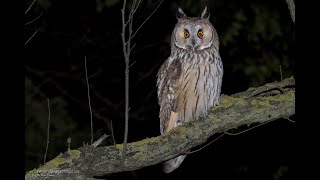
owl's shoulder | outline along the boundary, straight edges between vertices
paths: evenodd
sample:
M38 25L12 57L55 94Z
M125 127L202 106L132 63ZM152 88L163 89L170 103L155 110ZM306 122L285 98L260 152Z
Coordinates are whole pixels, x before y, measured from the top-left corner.
M169 57L162 65L158 72L158 78L163 78L163 76L170 77L170 79L175 79L179 78L180 74L181 74L182 64L179 59L173 58L174 57Z

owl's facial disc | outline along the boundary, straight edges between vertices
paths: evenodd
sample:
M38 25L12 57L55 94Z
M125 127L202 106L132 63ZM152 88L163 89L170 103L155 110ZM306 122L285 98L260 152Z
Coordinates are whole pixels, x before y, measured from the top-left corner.
M185 50L195 51L202 50L211 46L212 44L212 38L213 36L211 27L207 24L203 22L196 22L198 21L191 23L190 22L186 23L181 23L181 24L177 26L175 33L175 44L178 48L187 49Z

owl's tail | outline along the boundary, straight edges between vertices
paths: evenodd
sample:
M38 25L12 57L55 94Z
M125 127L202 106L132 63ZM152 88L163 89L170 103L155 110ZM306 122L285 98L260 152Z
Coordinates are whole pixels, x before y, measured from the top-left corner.
M173 159L167 161L163 163L163 171L166 173L170 173L179 167L183 161L186 157L186 155L181 155Z

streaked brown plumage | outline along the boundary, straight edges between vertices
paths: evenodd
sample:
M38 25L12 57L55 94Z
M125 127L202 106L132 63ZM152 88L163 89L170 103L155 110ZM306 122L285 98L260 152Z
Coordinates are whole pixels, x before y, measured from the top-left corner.
M202 115L207 115L208 108L215 105L218 105L220 96L223 73L223 67L219 52L219 42L218 35L214 27L209 21L209 13L206 7L203 11L201 17L187 17L179 7L177 14L178 21L172 34L171 43L171 52L170 56L161 67L158 73L157 85L158 89L158 99L160 107L160 130L162 134L168 132L173 128L182 124L191 122ZM164 172L169 173L178 168L183 161L186 155L181 155L164 163Z

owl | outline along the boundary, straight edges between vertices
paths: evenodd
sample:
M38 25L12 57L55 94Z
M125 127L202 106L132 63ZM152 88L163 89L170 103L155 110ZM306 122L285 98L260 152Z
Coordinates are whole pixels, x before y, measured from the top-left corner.
M176 15L178 21L174 28L171 37L171 53L169 58L162 65L157 74L157 87L158 101L160 108L159 116L160 120L160 130L161 134L165 133L178 126L187 123L193 122L200 116L205 116L211 106L219 105L220 96L223 74L223 65L219 53L219 40L217 32L209 20L210 14L206 6L200 17L187 17L181 8L178 8ZM163 163L163 171L168 174L178 168L186 157L186 155L181 155Z

